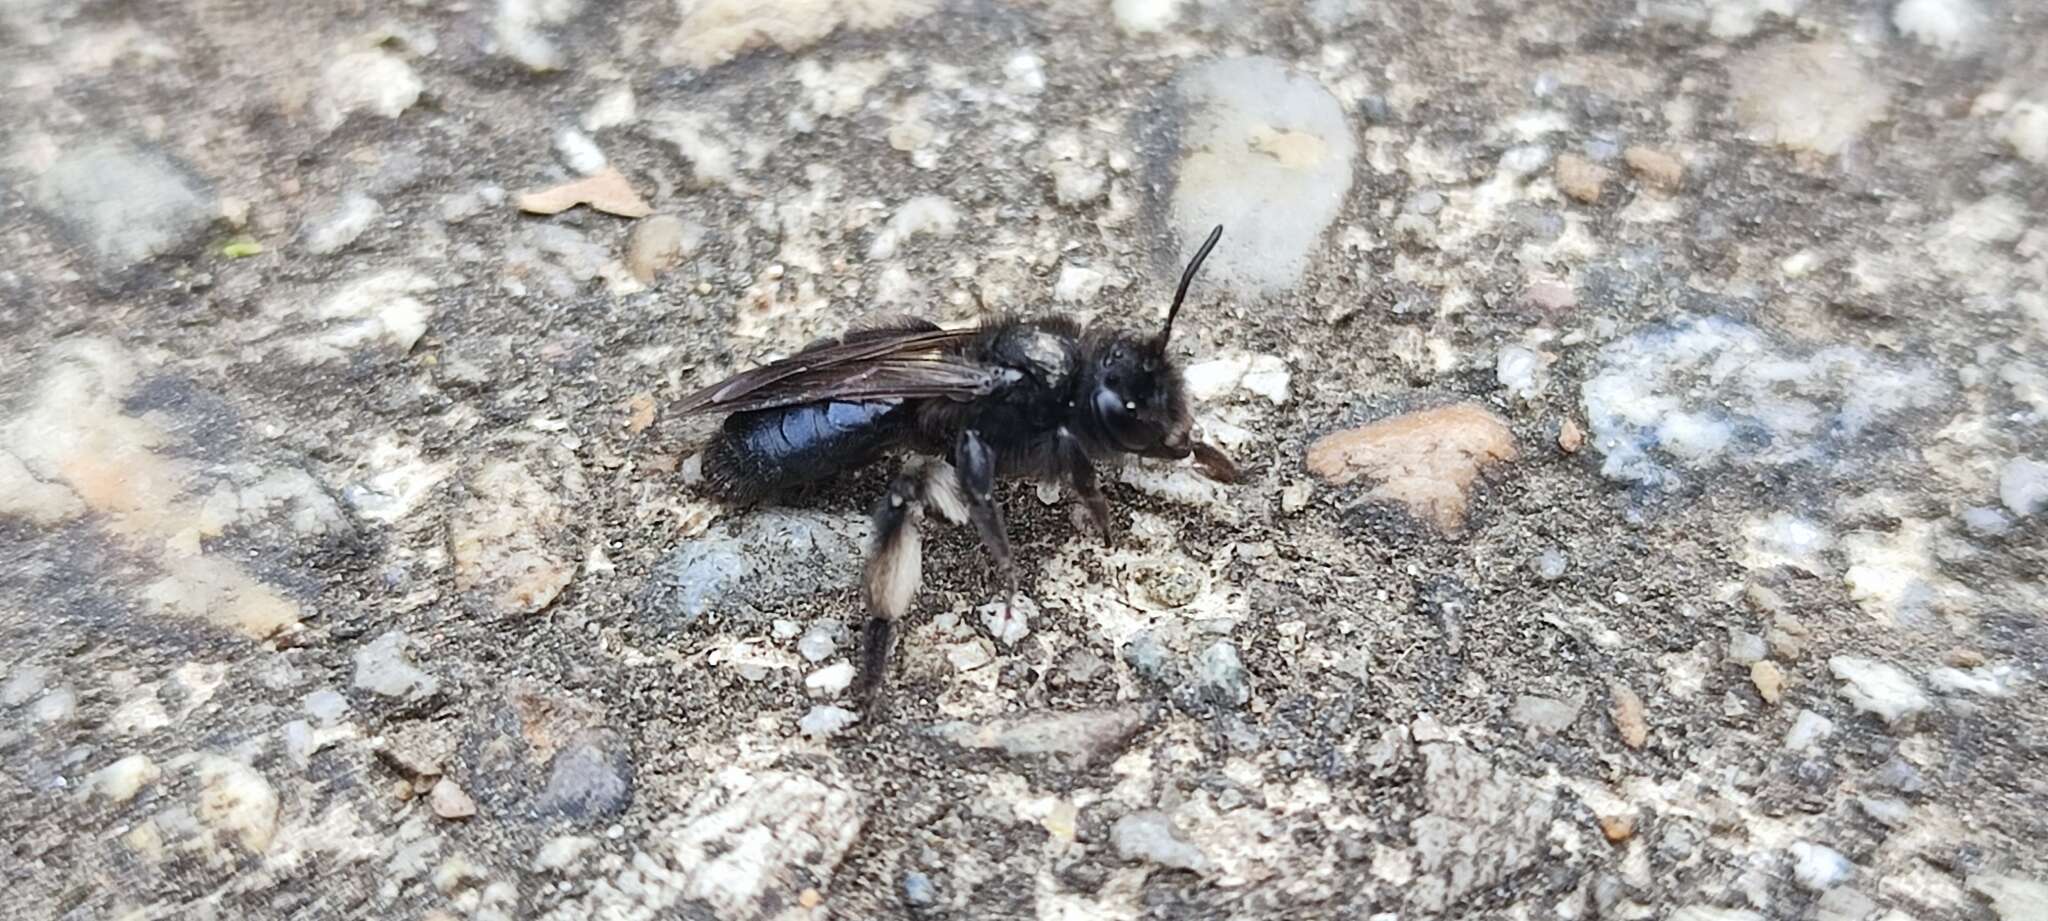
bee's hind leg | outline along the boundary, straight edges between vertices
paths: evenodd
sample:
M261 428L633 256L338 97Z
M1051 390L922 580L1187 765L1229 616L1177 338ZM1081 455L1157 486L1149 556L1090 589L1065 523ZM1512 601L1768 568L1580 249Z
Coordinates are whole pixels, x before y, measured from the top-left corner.
M968 429L962 433L955 452L954 461L967 510L967 515L1006 582L1005 617L1011 613L1017 588L1016 570L1001 510L994 497L997 463L995 455L974 429Z
M922 581L922 550L918 522L923 484L921 472L907 471L897 474L887 493L877 502L872 514L872 543L863 574L863 588L869 612L863 635L862 663L857 692L864 705L871 705L886 677L895 640L896 625L908 609Z
M1108 500L1098 480L1096 469L1077 437L1063 427L1058 434L1058 448L1060 461L1068 483L1081 501L1090 525L1097 531L1105 547L1114 544Z

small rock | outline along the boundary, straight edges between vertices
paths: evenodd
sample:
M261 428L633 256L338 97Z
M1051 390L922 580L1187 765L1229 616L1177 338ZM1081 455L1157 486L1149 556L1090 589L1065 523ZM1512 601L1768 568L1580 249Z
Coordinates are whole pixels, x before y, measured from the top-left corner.
M573 868L582 855L597 845L597 840L591 837L574 835L562 835L545 842L535 856L530 868L537 873L563 873Z
M474 816L477 811L475 801L453 781L447 777L443 777L434 784L429 794L429 803L434 813L444 819L459 819Z
M1070 207L1090 202L1102 196L1107 186L1107 174L1097 166L1067 160L1053 162L1050 167L1057 202L1061 205Z
M960 209L946 198L934 195L926 195L910 199L900 205L870 245L868 256L872 259L885 259L894 257L909 241L919 236L928 236L937 239L946 239L954 235L961 219Z
M1997 134L2018 156L2035 164L2048 165L2048 102L2024 101L2014 105L2001 122Z
M1315 487L1312 481L1302 480L1290 484L1281 491L1281 508L1284 515L1295 515L1306 509L1312 500Z
M217 830L231 835L251 854L260 855L266 852L275 834L279 809L279 799L275 790L263 775L247 765L217 755L204 755L199 760L197 770L201 786L198 811L200 819Z
M987 666L994 661L994 649L986 640L974 639L948 646L946 656L948 661L957 671L966 672Z
M359 193L350 193L327 212L307 222L301 233L305 248L311 255L328 255L338 252L353 243L383 216L382 208L375 200Z
M0 706L17 707L26 703L42 692L52 673L48 667L23 664L15 667L4 685L0 685Z
M805 687L815 696L832 697L841 693L849 687L855 675L855 668L851 663L840 662L813 672L805 678Z
M1559 155L1554 164L1554 176L1559 188L1572 198L1587 204L1597 203L1601 197L1604 185L1613 176L1612 171L1576 154L1567 153Z
M1357 428L1324 436L1309 446L1306 463L1310 471L1334 484L1342 485L1364 476L1380 481L1369 495L1402 503L1414 516L1435 524L1441 531L1452 532L1463 527L1473 484L1485 469L1518 456L1513 435L1503 420L1477 403L1465 403L1410 413Z
M1797 714L1783 741L1784 749L1795 752L1809 752L1815 749L1819 741L1832 734L1834 725L1832 721L1810 710L1801 709Z
M820 662L829 657L837 650L837 636L843 633L844 628L836 621L827 622L820 621L809 628L797 642L797 651L806 661L814 663Z
M387 119L396 118L417 103L425 88L419 74L402 58L378 47L344 54L332 60L322 74L322 95L315 107L316 118L324 130L331 131L340 126L351 114L359 111Z
M1544 368L1546 363L1543 356L1531 349L1518 346L1510 346L1500 350L1496 358L1496 379L1500 385L1513 395L1524 400L1532 400L1539 394L1545 379Z
M324 727L336 725L348 711L349 705L346 697L334 689L322 689L307 694L302 701L303 708L319 725Z
M1871 76L1855 50L1839 42L1795 40L1789 37L1754 47L1728 60L1734 114L1756 140L1831 157L1844 151L1868 126L1884 116L1889 106L1889 93L1884 84Z
M2002 876L1986 872L1968 876L1967 883L1969 888L1990 900L1992 909L2002 921L2038 921L2048 917L2048 883L2014 876Z
M469 482L469 500L458 511L450 525L450 541L456 587L466 591L482 590L499 612L510 615L535 613L548 607L575 576L574 554L568 547L568 513L558 490L542 485L525 464L512 460L494 460L481 467Z
M1522 292L1522 299L1526 304L1547 313L1562 313L1576 307L1578 303L1575 289L1565 281L1546 277L1538 277L1527 283Z
M1111 830L1112 843L1121 859L1132 862L1149 861L1169 868L1203 872L1211 866L1209 859L1194 845L1179 839L1168 816L1155 810L1127 814L1115 822Z
M602 731L582 733L551 759L547 783L534 804L540 813L559 815L575 821L616 815L624 811L631 801L633 789L633 773L630 758L622 740Z
M1597 820L1601 832L1608 841L1618 844L1630 839L1635 833L1636 823L1634 817L1624 816L1600 816Z
M1060 303L1077 304L1092 302L1106 285L1108 277L1105 273L1086 266L1063 262L1053 290L1053 298Z
M383 634L354 654L354 687L387 697L416 700L432 696L439 691L439 680L408 661L408 651L413 645L409 637L401 631L393 630Z
M83 794L101 796L115 803L123 803L133 798L142 787L159 779L161 772L157 765L146 755L136 754L124 757L88 775L82 790Z
M1623 159L1636 175L1653 186L1667 191L1678 188L1682 184L1685 168L1678 159L1662 151L1642 146L1631 146L1624 150Z
M2015 516L2026 518L2048 508L2048 464L2028 458L2015 457L2001 469L1999 488L2000 500Z
M1156 680L1164 676L1166 665L1166 650L1152 630L1142 630L1132 636L1124 646L1121 654L1124 661L1145 678Z
M2011 529L2012 521L2006 514L1996 508L1985 506L1975 506L1963 510L1960 516L1962 522L1971 534L1983 537L1997 537L2005 534Z
M636 223L629 237L625 261L633 276L644 284L652 283L656 277L678 265L695 251L701 241L703 230L671 215L658 215Z
M196 245L219 212L212 191L180 163L159 152L118 141L101 141L64 154L31 187L31 201L93 251L97 259L109 269L119 270Z
M592 104L582 117L580 125L585 131L594 133L633 122L636 117L636 99L632 87L628 84L622 84L608 91Z
M604 171L609 164L601 148L582 131L566 128L557 132L554 139L555 150L563 164L579 175L590 176Z
M1510 714L1514 721L1535 730L1547 733L1558 733L1568 728L1577 717L1582 702L1578 700L1567 701L1536 695L1519 695Z
M1059 756L1078 768L1113 760L1146 723L1145 711L1128 706L1063 713L1039 713L974 724L961 722L943 723L933 727L933 733L956 745L969 748L996 749L1013 757Z
M1727 656L1729 661L1746 665L1755 663L1765 658L1768 653L1768 648L1762 635L1739 630L1730 630Z
M915 906L924 906L932 904L936 897L935 889L926 874L916 871L911 871L903 877L903 892L906 903Z
M982 623L991 635L1005 647L1011 647L1030 633L1030 620L1037 610L1036 605L1029 597L1019 596L1013 603L995 602L977 608Z
M860 720L860 714L842 707L827 705L816 705L798 722L799 733L810 738L821 739L836 735Z
M1623 742L1632 749L1641 749L1646 744L1649 730L1646 720L1643 702L1637 693L1627 686L1617 681L1610 683L1610 716Z
M1240 707L1249 701L1251 693L1248 675L1241 661L1236 647L1228 641L1220 641L1207 648L1200 656L1197 671L1198 691L1202 699L1215 706L1226 708Z
M50 689L34 702L30 709L30 716L35 722L46 725L53 725L69 721L76 713L77 695L74 689L67 685Z
M1838 691L1859 709L1873 714L1895 726L1931 706L1931 702L1919 687L1904 671L1893 665L1853 656L1833 656L1828 663L1830 671L1837 679L1846 682Z
M1565 575L1568 569L1568 558L1559 548L1546 548L1531 561L1531 567L1538 577L1546 581L1557 581Z
M438 211L440 218L447 223L460 223L478 215L487 209L501 206L506 195L502 188L494 185L482 185L462 192L448 195L439 200Z
M1782 671L1776 663L1766 660L1752 663L1750 670L1751 679L1760 696L1768 703L1775 705L1781 701L1783 692L1784 678Z
M1975 45L1981 32L1989 22L1974 0L1899 0L1892 12L1892 22L1902 35L1910 37L1947 55L1957 55Z
M1793 842L1789 850L1794 862L1793 871L1794 878L1804 887L1817 891L1825 891L1847 880L1853 871L1853 865L1848 859L1832 848L1804 841Z

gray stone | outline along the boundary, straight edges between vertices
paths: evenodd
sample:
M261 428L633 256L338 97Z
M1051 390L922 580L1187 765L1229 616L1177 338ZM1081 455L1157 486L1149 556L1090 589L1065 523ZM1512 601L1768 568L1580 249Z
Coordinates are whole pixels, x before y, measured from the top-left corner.
M1356 142L1342 107L1324 86L1268 57L1217 58L1188 66L1175 78L1182 120L1176 131L1181 143L1167 224L1178 234L1183 262L1218 223L1228 229L1204 269L1210 282L1250 294L1273 295L1292 288L1303 274L1325 230L1341 210L1351 185Z
M835 735L854 725L861 718L858 713L842 707L830 705L816 705L799 720L798 727L800 733L806 737L820 739Z
M2024 457L2009 460L2000 472L1999 491L2001 502L2016 516L2029 517L2048 507L2048 464Z
M1112 842L1119 856L1126 861L1148 861L1169 868L1202 872L1210 869L1211 861L1196 845L1178 839L1168 815L1155 811L1131 813L1118 819L1111 829Z
M821 514L767 509L746 514L725 528L717 528L682 544L657 563L637 598L642 616L661 628L679 629L714 611L722 619L752 622L770 620L770 612L824 591L837 590L855 583L865 522L859 519L837 519Z
M904 875L903 882L903 892L905 901L910 905L923 906L931 904L936 899L936 891L929 878L922 872L912 871Z
M1064 713L1038 713L996 720L981 724L959 722L941 723L932 729L938 736L963 747L999 750L1013 757L1057 756L1077 767L1103 763L1116 757L1147 722L1146 712L1135 705Z
M1428 911L1442 911L1472 892L1484 890L1542 859L1544 835L1554 808L1554 792L1536 780L1516 777L1496 768L1485 757L1459 744L1437 743L1420 746L1424 764L1423 795L1428 812L1410 823L1418 876L1407 892L1413 905Z
M383 216L383 209L374 199L359 193L350 193L323 212L309 219L301 232L304 248L311 255L331 255L351 245Z
M401 631L393 630L384 633L354 654L354 686L382 696L412 700L428 698L439 691L439 680L410 662L411 638Z
M1575 720L1584 702L1583 694L1566 701L1537 695L1519 695L1510 714L1514 721L1532 729L1548 733L1562 732Z
M845 634L845 627L837 621L819 621L811 626L797 642L798 653L810 662L816 663L830 657L836 650L838 642Z
M1141 677L1157 680L1163 677L1167 662L1167 651L1152 630L1141 630L1132 636L1122 649L1122 657Z
M38 208L87 246L105 268L120 270L197 245L219 212L211 188L184 166L159 151L109 139L67 152L30 187L31 198Z
M43 690L52 674L48 667L23 664L15 667L10 673L7 682L0 686L0 705L15 707L28 702Z
M535 808L543 814L558 815L577 822L621 814L630 803L634 787L632 762L624 741L602 731L583 734L553 756L549 764L547 783L535 801Z
M1207 648L1198 661L1198 692L1204 700L1215 706L1229 708L1241 707L1249 701L1251 695L1250 678L1240 658L1235 645L1227 641L1220 641Z

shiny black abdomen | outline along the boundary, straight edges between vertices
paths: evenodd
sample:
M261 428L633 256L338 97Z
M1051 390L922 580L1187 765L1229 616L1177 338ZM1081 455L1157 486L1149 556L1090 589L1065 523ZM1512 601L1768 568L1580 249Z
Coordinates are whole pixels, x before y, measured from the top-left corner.
M707 486L726 498L745 501L760 498L791 487L819 481L873 462L901 433L907 419L903 400L818 402L729 415L703 454L703 470Z

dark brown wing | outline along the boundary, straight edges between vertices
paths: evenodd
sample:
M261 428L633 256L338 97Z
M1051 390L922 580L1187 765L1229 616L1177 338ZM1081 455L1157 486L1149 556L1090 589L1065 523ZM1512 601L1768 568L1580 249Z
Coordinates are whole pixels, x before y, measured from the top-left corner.
M965 362L948 349L980 334L976 328L953 330L934 329L863 331L836 342L819 345L761 367L745 371L689 395L676 407L679 414L743 412L834 399L838 400L942 397L966 399L988 393L1002 380L1000 373Z

